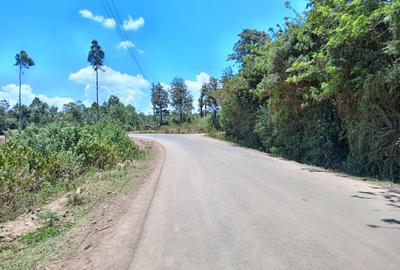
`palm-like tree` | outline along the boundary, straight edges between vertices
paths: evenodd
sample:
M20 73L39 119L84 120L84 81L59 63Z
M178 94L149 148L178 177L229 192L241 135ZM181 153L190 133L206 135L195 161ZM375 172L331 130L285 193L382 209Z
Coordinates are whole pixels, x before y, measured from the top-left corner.
M34 61L28 55L24 50L21 50L15 57L16 61L15 65L19 67L19 101L18 105L19 117L19 129L23 128L22 127L22 123L21 96L21 90L22 78L23 70L35 65Z
M98 43L97 40L92 40L92 44L88 55L88 62L89 62L96 73L96 108L97 120L99 120L99 108L98 89L98 70L102 68L104 61L105 54L101 47Z

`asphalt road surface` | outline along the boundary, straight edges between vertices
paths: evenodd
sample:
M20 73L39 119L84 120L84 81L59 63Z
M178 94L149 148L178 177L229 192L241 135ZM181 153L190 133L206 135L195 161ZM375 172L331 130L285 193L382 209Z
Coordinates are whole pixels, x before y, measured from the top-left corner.
M383 189L371 184L312 167L272 157L256 151L243 148L198 135L133 135L156 140L165 147L166 156L159 183L148 213L143 230L129 269L205 269L342 269L400 269L400 194Z

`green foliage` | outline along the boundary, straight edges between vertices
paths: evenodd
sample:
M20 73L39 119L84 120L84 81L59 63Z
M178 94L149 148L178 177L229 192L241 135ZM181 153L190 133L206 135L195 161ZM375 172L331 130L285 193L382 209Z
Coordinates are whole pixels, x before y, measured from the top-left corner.
M50 211L47 211L39 213L38 218L43 222L46 227L52 227L58 224L56 223L59 222L60 218L57 214L57 213Z
M45 227L30 233L24 234L21 238L22 241L28 245L28 246L37 244L37 243L49 238L56 236L60 234L60 232L59 228L55 227Z
M30 58L26 51L22 50L21 49L20 53L16 54L15 58L16 62L15 65L20 67L22 69L28 69L32 66L36 65L35 64L32 58Z
M3 206L0 210L7 209L13 209L17 211L29 206L29 200L23 201L18 199L22 197L28 197L35 194L48 185L56 185L65 179L72 180L92 168L97 169L111 168L120 162L137 159L140 153L138 149L126 135L125 131L117 124L102 123L92 126L83 126L59 122L51 124L44 128L32 127L20 132L10 133L8 140L0 145L0 202Z
M220 107L217 100L217 95L216 97L217 92L220 88L220 84L218 80L214 77L210 77L209 81L203 84L201 88L200 95L198 101L200 117L208 116L206 115L211 112L211 117L209 121L213 128L220 128L220 123L218 114Z
M154 116L160 116L160 126L163 125L163 117L169 114L168 108L169 102L170 104L169 100L168 93L160 83L153 85L151 95L151 100L153 108L153 112Z
M174 78L174 79L171 83L170 93L170 97L171 105L179 116L179 122L182 123L184 115L186 115L190 114L193 109L193 102L192 97L186 86L185 81L181 78Z
M87 60L92 66L95 71L98 71L103 66L105 54L100 45L99 45L97 40L92 40L91 46L89 51Z
M302 14L296 13L296 19L287 19L285 28L270 29L270 37L255 30L243 30L230 58L240 63L239 72L224 79L222 88L217 95L221 106L221 121L223 129L227 135L244 144L259 147L258 142L269 152L297 160L322 166L344 169L352 173L396 180L400 180L400 155L398 142L400 131L400 22L400 2L375 0L361 1L346 1L342 0L326 1L310 0L308 10Z

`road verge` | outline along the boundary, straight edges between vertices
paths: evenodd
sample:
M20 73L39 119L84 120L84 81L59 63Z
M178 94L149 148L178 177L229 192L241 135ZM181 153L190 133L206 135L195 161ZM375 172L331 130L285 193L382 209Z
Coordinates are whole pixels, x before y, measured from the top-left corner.
M112 201L107 201L96 208L90 216L75 232L71 234L71 243L68 249L62 255L65 259L49 265L49 269L127 269L131 262L138 241L142 232L143 225L156 189L163 164L165 152L162 146L155 142L151 142L152 146L152 159L144 174L132 185L127 187L124 192L114 197ZM139 140L137 144L145 144L150 142Z

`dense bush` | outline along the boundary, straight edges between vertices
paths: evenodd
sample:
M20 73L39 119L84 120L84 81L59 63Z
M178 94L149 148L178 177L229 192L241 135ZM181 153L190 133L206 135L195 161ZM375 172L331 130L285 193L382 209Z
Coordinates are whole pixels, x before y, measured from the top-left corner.
M330 1L309 0L307 9L303 14L295 13L295 18L287 19L285 26L267 32L245 29L240 35L240 39L235 45L233 54L239 68L236 74L224 82L219 94L219 101L221 105L221 123L226 134L241 143L264 148L271 153L304 162L347 170L352 173L396 180L400 180L400 81L400 1L387 1L377 0L355 1L336 0Z
M100 169L110 168L121 162L138 158L139 150L127 136L124 130L117 125L109 124L87 125L83 126L69 123L53 123L44 128L30 127L20 132L10 133L6 142L0 144L0 204L16 205L18 198L27 194L31 195L38 192L43 186L54 185L66 179L73 179L91 168Z

